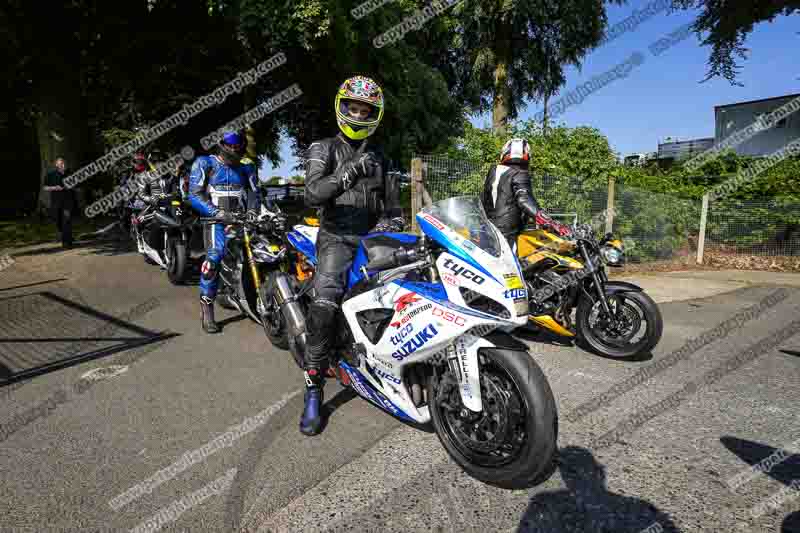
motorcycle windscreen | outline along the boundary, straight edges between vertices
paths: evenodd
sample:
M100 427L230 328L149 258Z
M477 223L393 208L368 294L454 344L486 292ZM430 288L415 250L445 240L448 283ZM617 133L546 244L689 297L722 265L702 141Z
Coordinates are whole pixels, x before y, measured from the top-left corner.
M444 229L441 225L448 227L465 239L469 243L497 258L501 256L502 250L498 233L488 218L479 199L475 197L455 197L437 202L421 210L417 217L419 222L429 224L438 230ZM439 241L441 233L434 231L431 237ZM449 241L439 243L449 248L453 243ZM469 248L470 244L462 244L463 247Z

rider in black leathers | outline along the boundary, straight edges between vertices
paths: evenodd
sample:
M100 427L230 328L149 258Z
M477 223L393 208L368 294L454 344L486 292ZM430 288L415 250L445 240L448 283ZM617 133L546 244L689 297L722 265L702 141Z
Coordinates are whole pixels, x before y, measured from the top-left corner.
M570 235L571 231L568 226L556 222L540 207L532 193L530 176L528 172L530 157L530 149L526 140L517 138L510 140L505 144L501 153L501 164L490 167L485 180L482 198L483 207L492 222L506 238L515 253L517 240L524 227L526 215L542 226L550 227L562 236Z
M315 435L321 430L320 408L323 401L324 373L335 332L336 314L345 291L347 273L361 238L372 231L403 231L397 187L387 175L387 166L379 149L365 144L377 127L383 115L383 96L381 88L370 78L358 76L344 81L336 97L336 113L341 133L335 137L313 142L309 147L306 161L305 200L307 205L320 210L320 228L316 244L318 262L314 279L314 299L307 314L309 335L305 357L306 392L300 430L304 435Z
M138 183L138 196L145 204L157 207L159 203L177 190L177 183L173 173L168 173L160 175L158 171L152 171L149 173L145 173ZM148 245L152 248L157 250L162 247L163 232L151 223L145 228L143 236ZM156 150L150 153L148 157L148 163L151 169L164 162L165 158L161 152Z

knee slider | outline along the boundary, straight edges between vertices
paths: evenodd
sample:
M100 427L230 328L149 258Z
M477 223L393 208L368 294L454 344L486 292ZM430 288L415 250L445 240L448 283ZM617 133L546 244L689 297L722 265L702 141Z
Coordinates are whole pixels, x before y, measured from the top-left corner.
M218 263L206 259L203 263L201 269L201 275L203 279L209 281L213 280L216 276L218 271Z

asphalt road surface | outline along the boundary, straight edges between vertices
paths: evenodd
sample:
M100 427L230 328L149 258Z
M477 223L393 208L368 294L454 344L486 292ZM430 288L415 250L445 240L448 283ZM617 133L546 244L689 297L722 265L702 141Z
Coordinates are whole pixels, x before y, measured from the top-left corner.
M325 397L331 412L325 432L314 438L303 437L296 429L302 402L301 376L288 353L271 348L257 324L217 308L224 333L210 337L201 332L197 286L173 287L159 269L145 264L140 256L109 247L16 257L16 263L0 272L0 379L43 366L48 372L0 387L0 525L2 531L429 531L655 532L662 531L800 531L800 456L791 456L800 446L800 336L792 322L800 318L800 289L788 288L778 303L692 353L670 359L670 352L779 290L777 286L755 286L697 300L664 303L665 335L650 358L638 361L606 360L552 338L520 333L550 381L560 410L559 467L545 483L526 491L503 491L469 479L447 456L433 433L408 427L329 381ZM631 382L619 395L599 396L658 361L671 361L648 379ZM57 362L90 354L85 361L59 369Z

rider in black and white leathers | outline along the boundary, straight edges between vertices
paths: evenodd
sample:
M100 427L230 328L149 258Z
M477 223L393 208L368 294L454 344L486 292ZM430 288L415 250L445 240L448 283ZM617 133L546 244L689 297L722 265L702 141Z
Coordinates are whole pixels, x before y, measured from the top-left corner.
M555 221L540 207L531 190L531 180L528 170L530 157L529 144L523 139L511 139L505 144L501 153L501 164L490 167L485 180L482 198L482 203L488 217L506 238L513 250L516 250L517 238L524 228L526 216L534 220L537 224L551 228L563 236L571 233L569 227Z

